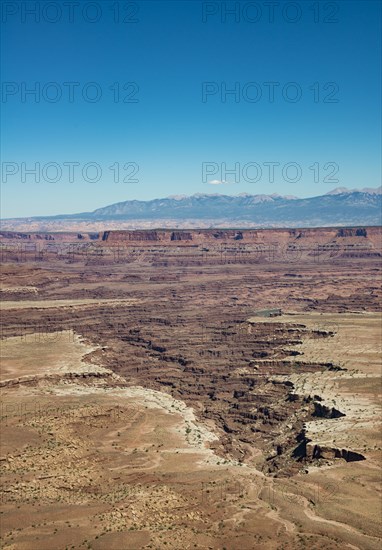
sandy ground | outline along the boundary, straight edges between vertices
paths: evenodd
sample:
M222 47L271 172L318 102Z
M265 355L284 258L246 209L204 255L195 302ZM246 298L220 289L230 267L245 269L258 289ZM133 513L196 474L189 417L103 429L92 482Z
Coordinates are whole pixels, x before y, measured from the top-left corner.
M12 300L0 302L0 310L24 309L35 308L39 309L52 308L60 308L64 307L69 308L76 308L79 306L95 305L110 304L123 304L127 306L135 304L137 300L131 299L126 300L116 299L94 299L90 298L88 299L73 299L51 300L34 300L12 301Z
M79 336L70 331L45 334L38 333L9 338L2 342L1 349L1 364L0 381L4 382L8 380L37 376L42 377L55 374L60 375L72 372L105 372L101 367L83 362L81 358L98 348L85 344Z

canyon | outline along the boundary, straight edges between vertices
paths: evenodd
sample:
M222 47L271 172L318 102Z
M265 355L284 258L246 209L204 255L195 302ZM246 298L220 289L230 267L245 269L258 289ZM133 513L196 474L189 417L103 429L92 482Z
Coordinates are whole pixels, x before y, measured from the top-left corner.
M98 232L0 232L2 263L1 311L2 363L0 386L2 401L1 463L4 490L0 540L5 549L50 548L53 534L60 548L220 548L249 550L253 548L378 548L380 544L378 481L381 475L380 404L381 285L382 227L363 226L342 228L248 229L195 229L105 230Z

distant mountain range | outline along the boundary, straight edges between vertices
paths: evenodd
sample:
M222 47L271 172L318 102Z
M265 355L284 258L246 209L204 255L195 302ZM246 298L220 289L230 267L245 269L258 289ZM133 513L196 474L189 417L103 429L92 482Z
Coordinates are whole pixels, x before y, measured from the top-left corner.
M93 211L76 214L6 220L2 221L2 228L11 230L20 226L28 220L35 227L41 227L45 230L56 227L60 228L74 226L79 224L90 228L101 225L105 227L110 223L112 228L118 225L125 229L127 221L129 228L170 226L179 227L210 227L214 226L271 227L310 227L356 225L382 225L382 188L349 189L340 187L324 195L306 198L274 194L268 195L253 195L245 193L235 196L216 194L196 194L192 196L181 195L147 201L129 200L100 208Z

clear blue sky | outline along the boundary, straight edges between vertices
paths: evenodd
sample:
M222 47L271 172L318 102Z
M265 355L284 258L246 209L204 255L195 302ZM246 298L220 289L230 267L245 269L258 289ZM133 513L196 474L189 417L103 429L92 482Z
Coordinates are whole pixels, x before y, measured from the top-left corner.
M2 35L3 90L2 117L2 216L9 217L81 212L129 199L145 200L177 194L210 193L274 193L310 196L322 194L336 187L375 187L380 185L381 113L380 109L381 5L379 1L338 1L338 10L329 11L328 2L319 2L320 14L311 11L312 1L297 2L301 11L299 21L291 22L297 14L280 0L272 23L264 1L255 2L263 11L256 14L247 2L239 2L240 13L236 16L222 13L235 2L210 2L206 5L199 1L137 2L124 12L125 2L120 2L120 17L137 22L115 22L111 1L98 2L99 12L82 13L77 7L71 22L67 8L57 1L62 13L42 10L45 2L39 1L40 21L22 11L33 2L9 2L18 7L17 13L3 12ZM92 183L82 176L83 166L92 162L97 162L103 172L100 180ZM114 102L111 87L116 82L122 87L127 82L135 83L120 95L139 100L134 103ZM103 98L94 103L84 100L82 93L87 82L96 82ZM287 82L295 82L303 95L298 102L287 101L281 92ZM283 178L281 168L291 161L301 166L301 179L293 183L293 167ZM339 165L338 182L324 181L332 169L323 167L328 161ZM237 162L239 183L221 173L222 162L231 169ZM236 81L240 94L237 102L232 94L221 100L222 83L233 89ZM264 170L256 183L252 164L245 181L243 170L247 163L258 163ZM40 162L40 182L33 176L23 174L23 162L28 169ZM216 163L216 174L202 178L202 162ZM270 182L264 162L278 162L274 182ZM45 163L57 163L62 171L59 181L53 183L55 168L43 171ZM279 82L273 103L269 101L266 82ZM211 82L215 93L202 100L203 82ZM41 86L38 94L23 96L23 91L37 83ZM116 183L110 166L120 162L120 181ZM122 181L138 165L137 182ZM76 162L74 181L70 182L67 162ZM71 103L66 82L78 82ZM263 94L260 100L253 102L255 87L246 83L256 83ZM314 91L309 87L319 82L320 101L314 102ZM47 102L59 89L63 96L56 102ZM317 182L310 167L315 163L320 169ZM90 167L86 175L90 180L96 173ZM325 97L339 100L333 103L322 101ZM293 99L294 87L285 90ZM88 87L89 98L96 91ZM326 82L336 83L325 90ZM92 24L87 18L100 18ZM224 180L230 183L209 184Z

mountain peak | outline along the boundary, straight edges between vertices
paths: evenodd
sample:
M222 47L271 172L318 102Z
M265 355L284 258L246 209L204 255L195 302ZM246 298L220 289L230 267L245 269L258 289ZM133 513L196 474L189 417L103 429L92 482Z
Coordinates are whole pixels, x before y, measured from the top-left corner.
M376 194L382 194L382 186L380 186L376 188L364 188L360 189L354 188L356 189L351 189L344 187L338 187L329 192L328 192L324 195L331 195L348 194L357 192L361 193Z
M171 195L167 197L168 199L177 200L182 200L188 198L188 196L183 194L179 194L181 195Z

